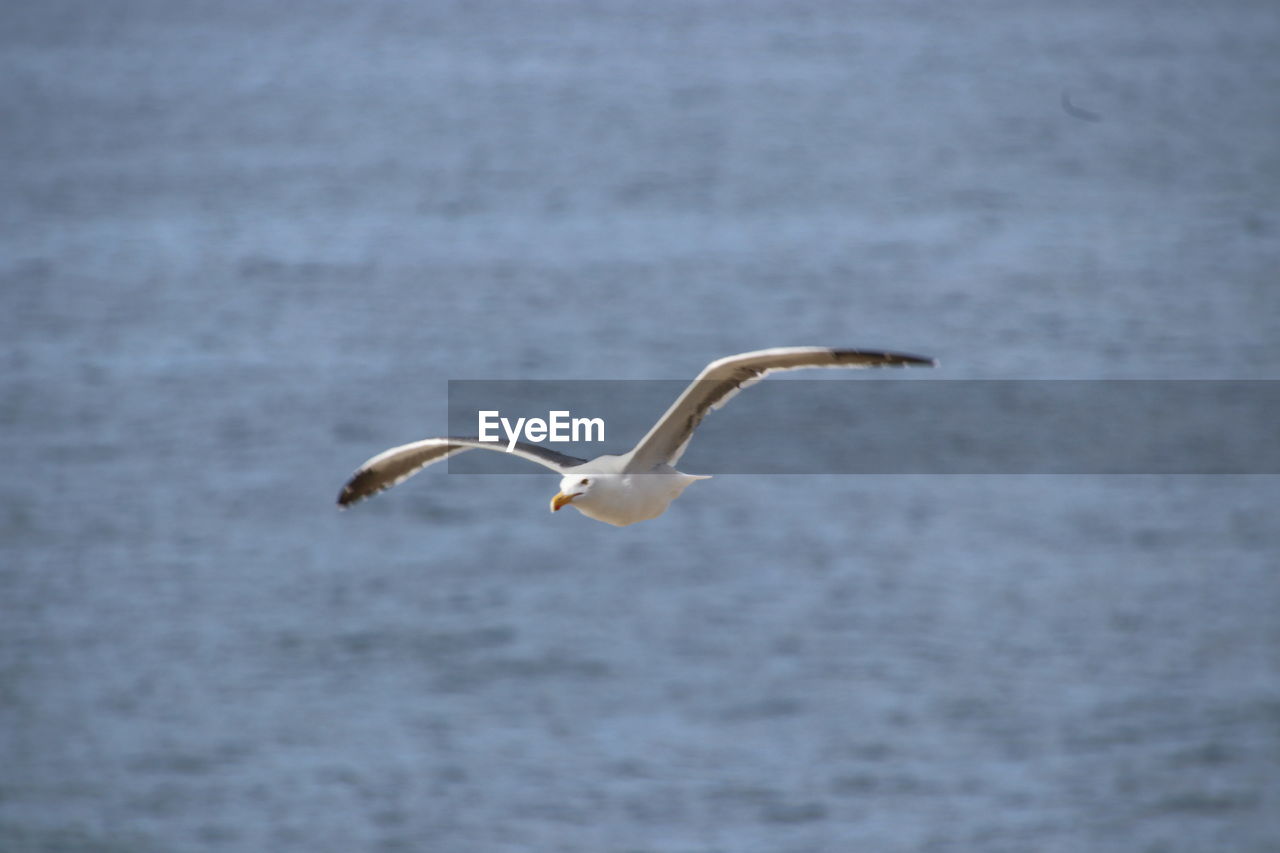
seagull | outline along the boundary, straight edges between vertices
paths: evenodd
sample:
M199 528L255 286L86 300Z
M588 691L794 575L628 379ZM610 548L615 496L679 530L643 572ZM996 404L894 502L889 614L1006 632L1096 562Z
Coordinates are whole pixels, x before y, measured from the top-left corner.
M516 442L513 447L469 437L430 438L394 447L369 459L356 470L341 491L337 503L343 509L397 484L429 465L470 449L484 449L508 452L561 474L559 489L549 502L552 513L568 505L590 518L619 527L657 518L692 482L710 477L686 474L674 468L706 413L721 406L739 391L771 372L807 368L851 368L935 366L934 359L900 353L814 347L783 347L754 351L725 357L709 363L632 450L620 455L604 454L588 461L525 442Z

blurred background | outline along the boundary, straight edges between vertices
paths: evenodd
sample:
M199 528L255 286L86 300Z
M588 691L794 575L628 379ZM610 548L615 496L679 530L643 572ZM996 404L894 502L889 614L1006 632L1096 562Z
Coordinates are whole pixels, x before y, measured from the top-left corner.
M686 379L718 355L782 344L880 347L938 356L940 379L1275 379L1280 368L1280 15L1271 1L1192 2L615 0L561 2L49 0L0 11L0 425L9 476L0 487L0 851L567 851L633 853L803 853L807 851L1269 851L1280 849L1280 483L1264 476L728 476L697 484L661 519L621 530L546 508L555 478L427 473L345 514L332 505L345 476L377 450L443 431L449 379Z

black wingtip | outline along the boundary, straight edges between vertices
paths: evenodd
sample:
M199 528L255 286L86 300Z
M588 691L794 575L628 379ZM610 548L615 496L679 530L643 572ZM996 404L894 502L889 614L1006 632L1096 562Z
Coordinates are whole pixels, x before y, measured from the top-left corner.
M904 366L915 366L936 367L938 364L938 360L932 358L907 354L898 354L888 353L887 355L894 359L893 364Z
M850 350L835 350L838 361L847 359L851 362L865 364L869 366L900 367L912 366L933 367L938 366L938 361L932 358L913 354L884 351Z
M336 503L340 510L344 510L353 505L365 499L369 494L362 491L358 488L359 484L360 476L354 477L345 485L337 498Z

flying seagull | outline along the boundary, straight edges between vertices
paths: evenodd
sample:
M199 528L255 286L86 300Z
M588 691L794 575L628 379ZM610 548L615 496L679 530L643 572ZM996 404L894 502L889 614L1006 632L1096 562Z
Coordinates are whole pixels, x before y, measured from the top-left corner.
M659 517L690 483L708 477L686 474L674 468L705 413L721 406L742 388L775 371L809 368L849 368L934 366L934 359L905 354L815 347L789 347L755 351L722 358L708 365L631 451L621 455L602 455L588 461L520 441L509 452L561 474L562 480L549 506L553 512L570 505L588 517L620 527ZM337 499L343 509L405 480L423 468L455 454L477 448L508 452L505 444L481 441L475 437L431 438L391 448L369 459L351 476Z

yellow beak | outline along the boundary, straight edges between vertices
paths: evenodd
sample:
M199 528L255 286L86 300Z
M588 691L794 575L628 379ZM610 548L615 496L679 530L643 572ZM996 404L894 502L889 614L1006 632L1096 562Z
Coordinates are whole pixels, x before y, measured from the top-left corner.
M573 501L579 495L575 494L566 494L558 491L553 497L550 505L553 512L559 511L559 510Z

